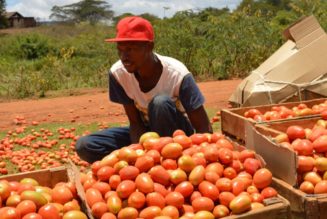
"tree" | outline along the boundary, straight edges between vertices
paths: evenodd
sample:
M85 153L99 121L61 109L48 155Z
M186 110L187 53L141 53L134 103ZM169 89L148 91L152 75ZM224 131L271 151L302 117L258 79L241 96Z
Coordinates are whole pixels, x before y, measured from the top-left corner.
M3 28L7 26L7 21L5 15L5 7L6 5L5 0L0 0L0 28Z
M56 19L62 21L70 21L76 23L88 21L92 24L98 23L100 20L107 19L112 19L114 13L111 9L111 5L105 1L99 0L83 0L76 3L68 5L60 6L55 6L51 9L52 13L50 16L50 19Z

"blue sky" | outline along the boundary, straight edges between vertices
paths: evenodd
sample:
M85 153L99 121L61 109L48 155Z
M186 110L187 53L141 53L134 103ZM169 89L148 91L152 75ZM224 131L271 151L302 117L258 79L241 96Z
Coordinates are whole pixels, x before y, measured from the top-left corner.
M112 9L115 13L117 15L127 12L134 13L132 14L150 13L155 15L159 17L164 17L162 16L170 17L178 11L191 9L195 10L210 7L220 8L227 7L234 10L241 1L242 0L109 0L108 3L112 5ZM42 20L48 20L49 16L51 13L51 8L55 5L61 6L73 3L80 1L81 0L6 0L7 8L6 6L7 11L17 11L24 16L31 16L40 18ZM164 10L164 7L168 7L169 9Z

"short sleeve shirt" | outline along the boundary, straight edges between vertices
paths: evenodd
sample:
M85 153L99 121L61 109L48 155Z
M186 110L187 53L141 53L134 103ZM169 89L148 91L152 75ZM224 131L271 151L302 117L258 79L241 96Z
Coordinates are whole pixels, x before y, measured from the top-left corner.
M174 101L178 110L184 113L192 111L204 104L204 98L197 85L192 75L185 66L184 64L174 58L163 56L156 54L163 66L163 70L160 79L154 88L147 92L142 92L140 88L137 80L133 73L129 73L124 67L121 61L117 61L111 68L109 72L109 96L111 101L122 104L134 104L139 111L140 111L144 121L148 121L148 105L155 96L160 95L167 95Z

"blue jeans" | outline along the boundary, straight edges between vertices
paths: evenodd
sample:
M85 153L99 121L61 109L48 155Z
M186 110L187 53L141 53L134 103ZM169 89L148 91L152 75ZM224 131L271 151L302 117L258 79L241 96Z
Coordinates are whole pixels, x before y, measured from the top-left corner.
M108 154L115 150L131 144L129 129L129 127L115 127L104 130L79 138L76 144L76 150L79 156L84 160L90 163L101 159ZM188 135L194 134L194 130L188 119L179 111L177 109L171 98L165 95L158 95L153 98L148 107L149 126L147 131L152 131L156 132L161 136L171 136L175 130L180 129L184 131Z

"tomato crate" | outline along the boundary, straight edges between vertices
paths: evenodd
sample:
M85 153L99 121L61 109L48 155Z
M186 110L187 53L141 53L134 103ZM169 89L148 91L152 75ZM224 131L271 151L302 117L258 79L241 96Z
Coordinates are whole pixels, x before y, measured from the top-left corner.
M299 186L297 181L298 175L297 169L298 165L298 154L289 148L274 142L273 138L282 133L285 133L288 127L292 125L302 126L304 128L311 128L322 118L318 117L316 118L304 118L296 120L280 121L268 124L260 124L253 126L248 125L245 127L246 131L246 143L247 147L255 150L266 162L266 166L274 175L272 186L277 190L280 195L289 200L291 211L291 218L296 219L320 219L327 218L327 194L307 194L298 189Z
M312 118L320 116L316 114L313 115L301 116L285 119L273 120L267 121L257 122L252 119L249 119L244 116L245 112L251 109L256 109L263 113L269 111L273 107L284 106L290 108L297 106L302 103L308 105L306 106L310 108L316 105L323 103L327 100L326 98L322 98L318 99L298 102L293 102L277 104L257 106L239 108L225 109L221 109L221 129L223 133L236 139L240 141L245 141L245 127L247 122L253 125L258 124L268 124L280 121L296 120L300 118Z
M277 190L279 194L286 198L290 202L291 210L291 219L325 219L327 216L327 194L318 194L314 195L305 193L300 190L295 188L282 180L275 178L273 178L272 186Z
M57 183L62 182L66 182L70 181L74 182L74 173L68 168L64 166L60 166L62 167L51 168L49 169L39 170L28 172L19 173L10 175L2 176L1 175L0 180L4 179L10 181L19 181L24 178L32 178L38 181L38 183L42 186L54 187Z

